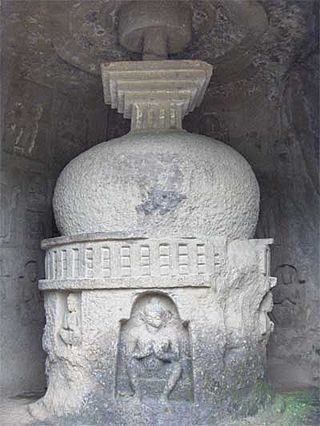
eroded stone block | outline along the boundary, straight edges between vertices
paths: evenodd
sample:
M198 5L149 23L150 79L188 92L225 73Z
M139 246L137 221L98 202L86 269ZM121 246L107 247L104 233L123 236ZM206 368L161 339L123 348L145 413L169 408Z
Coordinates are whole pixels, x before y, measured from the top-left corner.
M92 419L92 410L103 416L102 399L110 409L116 422L125 421L126 411L148 404L182 404L196 422L205 414L207 420L223 413L237 411L239 406L253 404L254 398L247 401L243 391L256 393L255 385L264 378L265 346L273 326L267 314L272 308L271 288L276 282L269 274L269 260L268 249L273 240L255 240L231 241L220 239L159 240L143 238L111 237L105 234L78 237L63 237L43 243L47 248L47 277L39 286L45 291L47 323L44 338L44 346L48 354L47 373L50 377L48 390L44 398L31 407L31 412L38 417L52 415L69 417L81 413L82 419ZM202 267L208 263L210 267L205 275ZM88 277L88 268L94 272ZM166 267L164 276L161 265ZM88 244L91 250L88 257Z

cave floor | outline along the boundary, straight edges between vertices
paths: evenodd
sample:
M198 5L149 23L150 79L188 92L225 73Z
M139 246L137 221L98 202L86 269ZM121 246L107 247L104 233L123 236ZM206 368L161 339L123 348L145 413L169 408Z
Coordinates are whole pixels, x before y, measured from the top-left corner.
M304 388L297 389L282 390L276 394L273 405L259 411L255 416L243 418L233 421L227 421L218 425L220 426L315 426L320 426L320 410L319 397L320 393L319 389L312 388L308 389ZM0 401L0 426L10 426L31 425L35 422L28 412L28 405L38 399L40 395L30 394L25 394L12 397L7 396ZM86 424L82 426L94 426Z
M29 413L27 408L29 404L33 402L38 399L38 396L32 395L20 395L22 396L10 397L5 397L1 400L0 405L0 426L13 426L32 424L33 419Z

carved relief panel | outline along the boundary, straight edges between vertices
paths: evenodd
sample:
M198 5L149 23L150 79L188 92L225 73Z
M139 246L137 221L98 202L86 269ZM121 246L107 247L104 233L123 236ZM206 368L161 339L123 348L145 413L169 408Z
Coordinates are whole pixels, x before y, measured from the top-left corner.
M13 235L15 231L15 211L17 207L17 203L21 190L18 186L11 187L5 183L1 183L0 188L0 203L1 207L0 222L0 243L8 243L13 239ZM3 179L3 177L0 178Z
M122 322L119 340L117 368L116 397L131 397L140 400L147 397L152 399L169 400L193 400L193 383L189 333L188 324L180 319L176 306L169 297L155 293L150 293L139 297L133 307L130 319Z
M22 274L19 277L19 310L20 318L23 323L27 323L36 321L37 322L43 321L44 314L43 311L43 296L38 288L39 268L37 260L30 260L25 263Z
M6 248L7 249L0 248L0 300L1 304L0 315L1 321L7 316L9 308L8 309L9 304L7 302L9 298L9 292L11 281L11 277L14 270L14 267L11 254L12 254L12 251Z
M74 346L80 346L82 338L81 321L81 296L79 292L69 292L66 296L65 304L61 320L61 325L58 334L63 343L69 348L71 348Z
M5 134L4 143L4 151L12 153L20 157L24 157L47 164L50 157L48 154L50 145L48 141L50 122L50 116L52 101L52 89L37 83L21 79L20 84L18 88L9 99L6 111L5 121L6 125L4 130Z
M282 264L277 267L275 273L278 278L278 285L273 289L274 309L272 313L272 317L278 327L285 328L295 325L297 327L303 326L303 321L300 320L306 317L304 306L306 296L305 291L305 281L299 277L297 269L292 264Z

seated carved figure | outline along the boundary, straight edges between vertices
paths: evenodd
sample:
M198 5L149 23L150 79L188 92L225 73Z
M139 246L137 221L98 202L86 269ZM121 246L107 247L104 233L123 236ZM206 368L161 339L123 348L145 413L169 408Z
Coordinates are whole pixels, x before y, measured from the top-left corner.
M168 400L170 394L174 388L181 375L182 371L180 348L178 336L173 328L167 327L172 317L172 313L165 309L154 297L146 306L140 314L142 325L135 327L131 332L131 345L130 345L127 363L127 371L131 386L137 399L141 399L142 393L140 378L146 372L156 373L164 365L168 366L169 376L162 392L161 399Z
M69 293L67 300L67 307L68 311L66 313L64 317L63 323L59 333L61 338L67 346L71 347L80 344L81 334L79 320L79 314L77 311L77 296L73 293Z

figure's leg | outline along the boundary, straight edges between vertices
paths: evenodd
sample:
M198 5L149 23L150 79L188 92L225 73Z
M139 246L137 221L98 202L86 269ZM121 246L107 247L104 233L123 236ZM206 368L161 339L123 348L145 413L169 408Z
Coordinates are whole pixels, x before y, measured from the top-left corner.
M141 364L138 359L132 358L127 362L127 372L129 379L130 385L133 391L136 398L140 400L142 396L141 390L140 387L139 375L139 371L141 367Z
M162 399L164 400L168 400L170 394L174 388L181 375L182 371L181 363L177 362L172 362L171 367L171 373L162 393Z
M44 421L50 414L46 407L45 403L44 402L44 397L37 401L32 403L28 406L29 413L35 418L41 421Z

